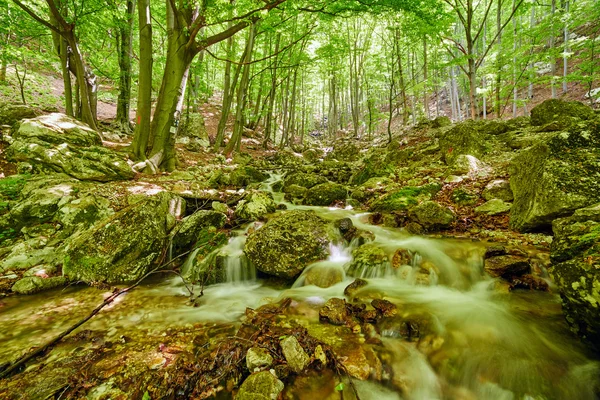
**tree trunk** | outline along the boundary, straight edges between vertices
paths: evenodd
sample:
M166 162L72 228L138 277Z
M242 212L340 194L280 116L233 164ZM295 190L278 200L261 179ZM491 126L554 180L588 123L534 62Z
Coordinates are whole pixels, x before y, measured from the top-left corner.
M150 6L150 0L138 0L139 38L139 51L140 55L139 68L136 126L134 137L131 149L135 158L139 160L145 160L150 134L151 112L152 80L152 24Z
M214 151L218 152L223 144L224 134L227 121L231 105L231 97L230 93L231 87L231 58L233 58L234 39L233 36L227 39L227 60L225 65L224 78L223 95L221 111L221 115L217 129L214 147ZM231 27L234 23L230 22L227 27Z
M271 68L271 83L269 95L269 103L267 113L267 118L266 122L264 139L263 144L263 148L267 149L268 142L271 138L272 125L273 115L276 93L277 70L278 60L278 55L281 37L281 33L278 33L276 38L275 47L275 56Z
M116 121L122 131L129 134L131 128L129 118L131 90L131 84L132 64L131 60L132 54L132 36L135 5L135 0L127 0L127 4L126 21L122 21L119 25L119 32L117 36L118 62L120 68L119 91L117 102L117 110Z

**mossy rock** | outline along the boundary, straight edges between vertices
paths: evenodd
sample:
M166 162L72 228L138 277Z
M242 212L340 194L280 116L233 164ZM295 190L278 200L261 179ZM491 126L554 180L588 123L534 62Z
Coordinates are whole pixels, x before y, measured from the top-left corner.
M513 193L510 187L510 181L499 179L501 180L495 180L488 183L482 193L482 197L487 200L498 199L509 202L513 201L514 197Z
M5 125L12 126L16 123L24 119L29 118L34 118L39 115L40 115L41 111L31 106L18 103L0 103L0 125Z
M319 184L327 183L328 182L326 178L320 175L308 173L296 172L286 175L284 180L283 187L283 191L287 193L291 185L297 185L308 189Z
M76 236L68 246L64 260L63 271L64 275L75 281L116 283L133 282L148 272L163 253L167 242L167 235L174 225L175 218L185 207L181 198L166 192L162 192L157 195L127 207L95 225L90 229Z
M201 228L196 237L195 248L190 254L181 269L181 273L185 280L192 283L201 283L205 285L227 282L227 272L224 264L220 262L218 250L228 243L228 236L223 232L218 230L213 226Z
M357 278L366 278L383 277L388 273L391 267L391 263L387 254L384 250L375 243L367 243L353 250L352 255L353 259L348 268L348 275Z
M17 200L27 180L31 176L27 175L13 175L0 179L0 197L9 200Z
M485 134L481 133L479 129L480 125L476 122L471 120L466 121L456 125L441 136L439 141L440 149L447 164L451 166L459 155L471 155L475 157L480 158L487 153L488 149L487 139Z
M32 294L52 289L66 285L69 281L64 277L54 277L44 278L36 276L31 276L18 280L11 288L12 292L20 294Z
M433 128L440 128L444 127L449 126L453 123L452 122L449 117L445 116L439 116L432 120L431 121L430 126Z
M594 113L591 108L578 101L567 101L556 99L550 99L543 102L531 110L531 124L535 126L540 126L564 119L564 117L582 120L587 120L594 117Z
M197 210L197 211L183 219L177 229L175 234L172 239L172 244L176 254L178 254L191 248L201 239L203 233L207 228L212 227L219 229L225 225L226 219L226 215L220 212L209 210Z
M329 252L329 245L338 238L334 227L325 220L318 216L312 211L295 210L282 213L270 220L261 228L250 234L247 239L244 250L245 253L258 270L271 275L289 279L294 278L300 274L308 264L325 259Z
M281 392L284 388L284 384L268 370L250 375L242 384L236 397L236 400L276 400Z
M479 199L478 193L473 190L458 187L454 189L451 193L450 198L455 204L462 205L473 205L477 203Z
M396 211L401 211L406 210L413 206L417 205L420 201L429 199L442 188L439 184L430 184L422 186L414 187L408 186L396 191L387 194L375 200L370 206L371 211L387 212Z
M235 210L235 217L242 221L256 221L263 218L268 214L275 212L276 208L276 204L271 193L260 191L253 191L248 193L243 200L239 202Z
M342 202L346 200L348 193L347 188L341 184L331 183L321 183L323 184L316 185L308 189L303 200L305 205L322 206L329 206L336 202Z
M243 166L237 168L229 174L229 184L233 186L240 187L245 187L253 183L259 183L263 181L268 178L268 175L262 172L254 167L250 166Z
M492 199L474 209L475 213L480 214L485 214L490 216L503 214L508 212L511 208L511 204L507 203L500 199Z
M432 230L449 228L456 218L453 212L449 209L433 201L426 201L412 208L409 213L411 220L419 224L425 229L430 231Z

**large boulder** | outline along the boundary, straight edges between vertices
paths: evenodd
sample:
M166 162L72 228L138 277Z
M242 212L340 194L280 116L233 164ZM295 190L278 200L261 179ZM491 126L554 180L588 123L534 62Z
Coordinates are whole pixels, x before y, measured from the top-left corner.
M304 204L316 206L329 206L336 202L345 201L348 194L346 187L340 184L332 183L323 183L318 185L314 186L307 190L304 200Z
M457 157L461 155L471 155L480 159L487 151L488 147L486 143L485 134L479 131L480 124L472 120L468 120L456 125L442 135L439 141L440 149L448 166L453 164Z
M296 210L283 213L267 222L263 227L250 234L247 239L244 250L245 253L258 270L268 274L290 279L299 275L308 264L327 258L330 243L337 238L333 226L311 211Z
M284 192L287 192L287 188L288 188L292 185L297 185L308 189L319 184L326 183L327 179L324 177L316 174L306 173L293 173L287 175L284 180L283 187Z
M509 167L510 177L510 186L514 195L514 203L510 215L510 224L512 228L521 231L529 231L549 227L554 219L570 215L576 210L600 201L600 139L600 121L598 119L572 126L569 131L552 134L542 139L536 144L524 150L512 160Z
M231 185L238 187L245 187L253 183L258 183L263 181L268 178L268 175L262 172L256 168L251 166L246 165L237 168L229 174L229 181Z
M117 283L129 282L137 280L149 271L163 252L167 243L167 235L175 225L176 220L184 206L181 198L162 191L157 195L150 197L120 211L72 239L67 248L63 268L64 275L74 281Z
M594 111L589 107L578 101L567 101L556 99L550 99L543 102L531 110L531 124L534 126L540 126L554 122L569 122L574 119L587 120L594 116Z
M2 103L0 106L0 125L5 125L12 126L17 122L23 119L30 118L34 118L40 114L39 110L36 109L31 106L23 104L15 103Z
M177 228L172 240L172 244L175 251L178 254L189 249L200 239L207 228L212 227L219 229L225 225L226 219L226 215L220 212L209 210L197 210L197 211L183 219Z
M433 201L426 201L411 209L408 216L415 222L419 224L427 230L432 230L449 228L456 218L453 212L448 208Z
M552 225L555 236L551 248L551 257L553 264L549 271L560 291L564 313L572 331L579 336L596 350L600 352L600 210L600 203L590 207L578 210L570 217L555 220Z
M235 210L235 217L242 221L255 221L261 219L268 214L275 212L276 208L276 204L271 193L260 191L252 191L247 194L243 200L239 202Z
M179 128L177 141L186 145L187 150L196 150L201 147L208 147L210 143L209 137L206 128L204 119L202 115L198 113L191 113L182 118L181 123L181 127Z
M62 114L54 113L22 121L13 136L14 141L7 150L7 156L10 161L22 163L30 168L33 173L65 173L78 179L85 180L106 181L128 179L133 177L134 173L132 169L127 163L124 156L102 146L102 140L98 133L79 121Z

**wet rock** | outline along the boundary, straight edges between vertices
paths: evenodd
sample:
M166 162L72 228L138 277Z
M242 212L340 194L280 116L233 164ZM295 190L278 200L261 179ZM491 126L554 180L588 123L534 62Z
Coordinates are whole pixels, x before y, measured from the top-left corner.
M420 235L424 233L425 231L423 227L419 224L415 222L408 222L404 227L407 233L415 235Z
M484 163L477 158L471 155L467 154L468 155L462 154L456 157L451 165L450 172L455 175L485 176L489 172L490 168Z
M597 189L600 185L600 120L591 120L574 125L568 131L552 134L540 139L538 143L524 150L512 160L509 168L510 176L510 185L514 195L514 204L510 213L510 224L513 229L521 231L529 231L547 228L554 219L570 215L576 210L597 203L600 199L600 193Z
M23 294L32 294L47 290L53 289L59 287L66 285L68 281L65 277L52 277L44 278L37 276L32 276L30 277L26 277L18 281L13 285L11 289L14 293Z
M355 280L344 289L344 295L353 298L357 292L368 285L368 282L365 280L360 278L356 278Z
M185 206L181 198L165 192L160 193L128 207L95 225L75 238L68 246L64 260L63 273L72 280L80 280L86 282L100 282L115 283L130 282L138 279L150 270L153 264L163 252L168 233L173 228L175 219Z
M426 201L416 206L409 211L409 216L413 221L418 223L427 230L443 229L451 226L455 219L454 213L449 209L433 201Z
M211 202L211 208L215 211L221 213L228 216L231 210L228 206L227 204L216 201Z
M422 200L427 200L441 189L441 185L437 184L430 184L417 187L408 186L396 191L391 192L375 200L370 206L371 211L391 212L392 211L403 211L417 204Z
M40 115L40 111L30 105L26 105L18 103L0 103L0 125L4 125L13 126L17 122L27 118L34 118L39 115Z
M303 371L308 365L310 361L310 357L306 353L298 341L295 336L291 336L286 337L280 341L281 348L288 365L294 373L299 373Z
M308 189L302 186L296 184L292 184L284 188L285 195L285 199L292 202L295 201L300 201L300 203L306 194Z
M397 313L397 309L396 305L387 300L381 299L373 299L371 304L382 316L387 317L394 317Z
M518 277L512 277L510 284L511 289L522 289L542 291L550 291L549 285L547 281L537 276L530 274L525 274Z
M512 205L503 201L499 199L492 199L474 209L475 213L480 214L484 214L492 216L494 215L498 215L506 213L511 209Z
M347 304L344 299L336 298L330 298L320 310L319 313L320 320L325 321L331 324L336 325L344 325L351 317L346 306Z
M556 220L553 224L553 229L555 237L551 247L551 257L553 264L549 271L560 292L563 309L571 330L600 353L600 322L598 311L600 307L600 203L594 206L576 211L573 216Z
M192 247L198 240L205 229L209 227L214 227L218 229L223 227L226 221L226 216L220 212L208 210L198 210L192 214L184 218L183 218L173 237L172 242L173 246L177 253L184 251Z
M336 221L335 221L334 225L339 229L341 234L345 235L348 233L352 233L355 228L350 218L343 218Z
M244 250L250 260L258 270L268 274L290 279L299 275L306 266L312 263L326 258L329 250L329 245L336 237L335 228L311 211L294 210L283 213L271 219L260 229L250 234L246 242Z
M305 205L322 206L329 206L336 202L342 202L346 200L348 192L345 186L334 183L323 183L314 186L308 189L303 200Z
M482 197L486 200L499 199L504 201L509 202L513 201L514 197L511 189L509 181L505 180L493 180L487 184L483 192L482 193Z
M594 111L589 107L578 101L565 101L557 99L550 99L543 102L531 110L531 124L534 126L541 126L553 122L562 120L566 118L570 119L587 120L594 117Z
M273 362L273 358L267 349L258 347L252 347L247 351L246 356L246 365L249 371L252 372L256 369L260 369L269 368Z
M31 166L34 173L49 173L62 172L81 180L106 181L128 179L134 177L134 172L125 160L126 157L102 146L102 141L98 133L76 119L55 113L23 121L13 136L14 141L6 151L8 159L14 162L26 163Z
M491 246L486 248L484 256L484 260L492 257L504 255L508 254L508 253L507 249L503 246L499 245L493 245Z
M284 388L284 384L271 373L268 370L250 375L242 384L237 395L235 397L236 400L277 400L277 399Z
M256 221L261 219L268 214L275 212L276 208L276 204L271 193L259 191L253 191L247 194L243 200L239 202L235 210L235 217L243 221Z
M509 278L513 276L518 276L529 272L531 268L529 261L527 258L521 256L511 255L502 255L485 259L484 266L484 270L493 277L498 277Z
M324 177L319 175L307 173L301 173L296 172L288 174L285 178L283 186L283 190L285 193L287 188L291 185L297 185L308 189L319 184L327 183L327 179Z
M413 256L409 250L403 249L397 249L394 253L394 254L392 258L392 266L397 269L398 268L403 265L412 265L413 260Z
M357 248L352 251L352 261L347 270L348 275L361 278L369 278L385 276L391 266L388 256L384 250L374 243L367 243Z
M333 268L325 264L320 265L318 264L313 264L305 273L305 285L314 285L323 288L327 288L332 286L342 281L344 277L343 271L339 268Z

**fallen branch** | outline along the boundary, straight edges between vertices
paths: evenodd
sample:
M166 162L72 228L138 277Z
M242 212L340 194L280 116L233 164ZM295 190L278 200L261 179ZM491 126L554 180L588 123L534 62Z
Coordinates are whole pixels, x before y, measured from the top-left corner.
M35 350L21 356L0 373L0 379L6 378L29 361L39 356L58 343L72 332L84 324L96 315L105 307L113 302L118 297L132 290L141 284L144 279L170 264L178 258L174 258L174 259L164 264L160 264L155 268L143 276L131 286L115 291L83 319L79 321L45 344Z

